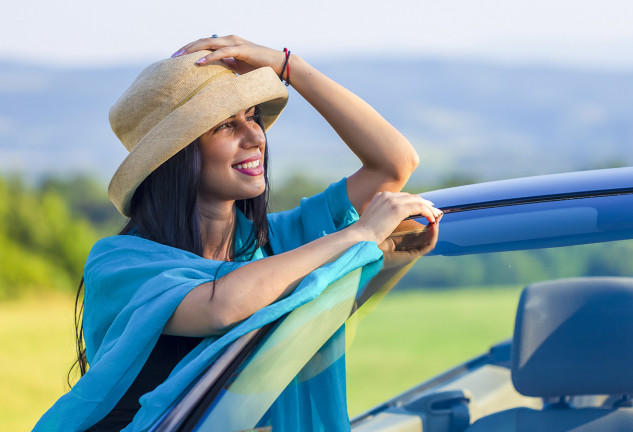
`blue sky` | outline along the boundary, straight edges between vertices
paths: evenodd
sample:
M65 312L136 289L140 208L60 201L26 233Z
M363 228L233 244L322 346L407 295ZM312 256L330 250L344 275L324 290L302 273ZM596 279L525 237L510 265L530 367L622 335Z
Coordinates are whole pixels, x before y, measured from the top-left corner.
M3 5L3 16L0 20L0 58L17 59L48 64L86 66L147 62L170 54L188 41L213 34L238 34L259 43L281 48L286 46L302 56L349 56L367 54L392 57L427 55L456 57L489 58L504 62L538 62L604 68L633 69L633 3L629 0L443 0L391 0L387 1L353 0L292 1L288 0L246 1L155 0L151 1L111 0L106 2L21 0Z

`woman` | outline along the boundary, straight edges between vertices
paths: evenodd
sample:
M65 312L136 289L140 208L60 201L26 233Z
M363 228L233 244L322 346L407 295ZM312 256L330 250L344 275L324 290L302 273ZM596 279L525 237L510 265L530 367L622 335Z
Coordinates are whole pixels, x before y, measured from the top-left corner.
M404 218L419 213L433 225L442 215L429 201L400 191L418 164L418 156L408 141L365 102L317 71L298 56L256 45L235 36L204 38L183 47L170 58L147 67L109 112L112 128L130 152L113 177L109 187L110 198L128 222L121 235L103 239L92 250L85 267L84 357L81 345L79 361L85 373L87 358L90 368L69 393L60 399L35 427L44 430L119 430L135 418L129 429L150 425L182 387L213 360L230 341L313 298L324 286L350 271L382 259L376 244L388 249L392 243L384 242ZM265 132L285 107L287 92L281 81L291 85L319 111L363 164L354 174L304 202L294 211L267 216L267 145ZM283 298L283 308L266 307ZM145 394L140 412L138 398Z

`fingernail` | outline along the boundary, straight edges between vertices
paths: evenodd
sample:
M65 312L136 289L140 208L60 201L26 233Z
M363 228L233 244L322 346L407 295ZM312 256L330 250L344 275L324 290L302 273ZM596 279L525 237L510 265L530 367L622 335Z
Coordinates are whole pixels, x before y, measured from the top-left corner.
M195 63L199 64L202 64L206 63L207 59L204 57L202 58L201 58Z
M185 51L183 48L182 50L180 50L174 53L171 57L172 58L182 55Z

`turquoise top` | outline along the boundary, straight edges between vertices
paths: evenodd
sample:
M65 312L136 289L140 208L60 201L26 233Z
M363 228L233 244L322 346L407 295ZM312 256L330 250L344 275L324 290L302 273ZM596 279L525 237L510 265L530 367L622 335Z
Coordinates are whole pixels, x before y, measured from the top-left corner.
M167 321L186 294L198 285L214 280L248 263L248 261L225 262L205 259L192 253L160 244L133 235L119 235L102 239L93 246L85 265L84 334L89 370L68 393L63 396L46 412L35 426L34 431L82 431L99 421L115 406L134 380L151 352ZM378 270L382 254L375 242L360 242L349 249L338 259L317 269L306 276L291 295L258 311L225 334L207 338L179 363L165 382L141 398L141 408L127 430L146 430L196 377L218 358L227 347L240 336L269 323L315 298L329 285L354 270L373 263L371 274ZM331 185L323 192L310 198L304 198L296 209L269 215L270 245L275 254L290 250L354 223L359 218L347 196L346 183L344 179ZM242 213L238 212L235 245L235 251L248 242L252 225ZM263 250L257 249L252 260L264 258Z

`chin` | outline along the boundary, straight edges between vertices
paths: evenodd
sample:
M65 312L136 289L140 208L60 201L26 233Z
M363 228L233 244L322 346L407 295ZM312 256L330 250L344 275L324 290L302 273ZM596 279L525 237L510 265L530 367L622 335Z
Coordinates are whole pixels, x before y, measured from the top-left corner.
M255 190L251 190L248 192L243 193L245 194L240 194L240 198L237 199L243 200L256 198L261 195L266 191L266 189L265 185Z

